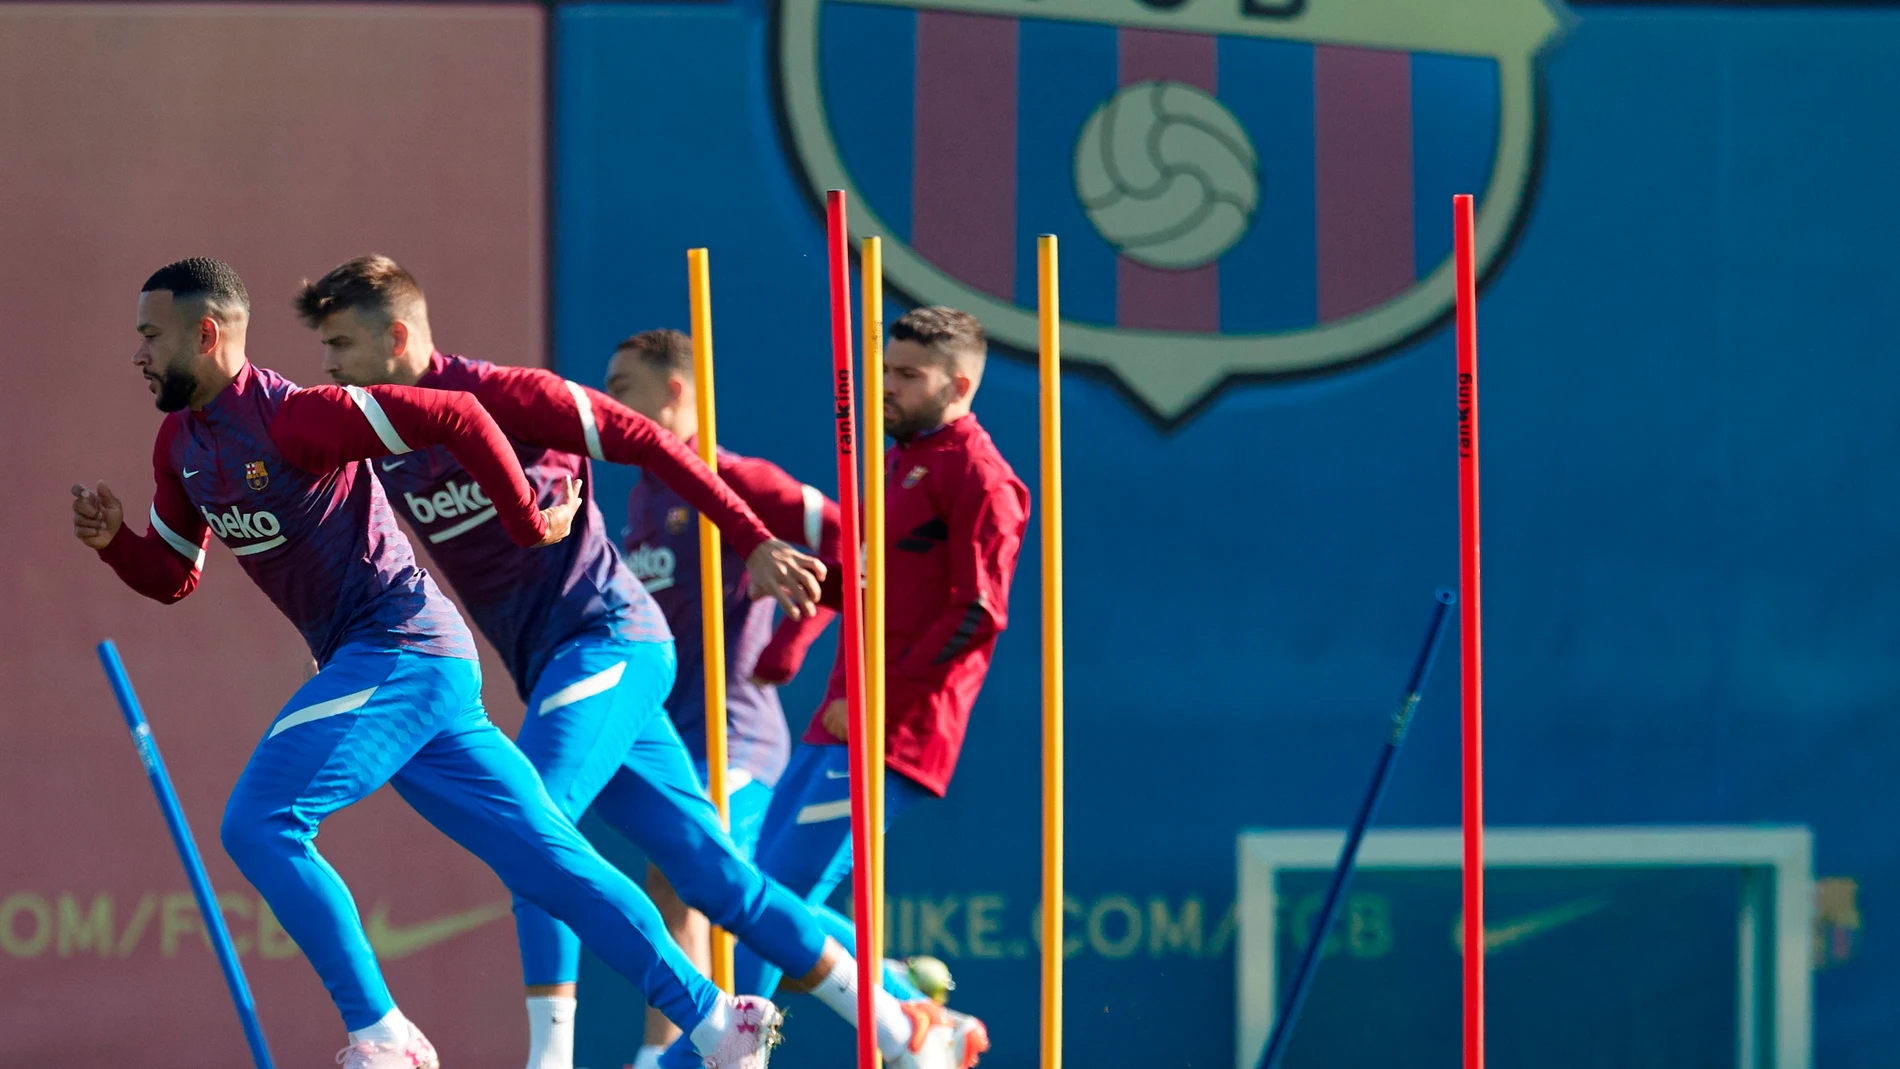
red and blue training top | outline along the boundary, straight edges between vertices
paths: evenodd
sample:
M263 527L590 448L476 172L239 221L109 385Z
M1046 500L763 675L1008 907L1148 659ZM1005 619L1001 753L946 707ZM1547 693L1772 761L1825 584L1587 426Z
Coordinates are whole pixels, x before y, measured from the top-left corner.
M710 515L731 543L748 555L771 536L755 514L675 436L615 400L544 369L498 365L465 357L435 353L416 387L472 397L495 418L543 508L559 500L567 476L582 480L586 504L563 543L539 549L522 549L496 521L499 512L452 450L437 446L377 461L377 474L392 501L399 501L439 571L454 589L475 624L501 655L525 701L546 664L563 643L588 635L664 643L674 636L663 613L621 561L593 498L590 459L638 465Z
M520 546L533 546L546 535L546 524L505 436L480 403L468 395L397 386L300 388L274 372L246 363L234 381L201 410L170 413L161 425L153 453L155 492L148 533L136 537L125 524L99 555L137 592L169 604L193 591L203 568L208 537L215 532L252 579L299 630L319 664L345 644L358 643L473 659L473 639L457 612L419 565L366 461L441 445L458 459L493 505L501 528Z

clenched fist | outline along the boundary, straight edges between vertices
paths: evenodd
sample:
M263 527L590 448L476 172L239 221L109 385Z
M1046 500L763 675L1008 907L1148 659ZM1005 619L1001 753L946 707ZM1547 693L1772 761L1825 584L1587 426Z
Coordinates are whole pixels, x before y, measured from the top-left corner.
M94 550L102 550L110 544L123 524L124 514L123 505L102 480L92 490L75 483L71 489L73 496L73 526L75 537Z

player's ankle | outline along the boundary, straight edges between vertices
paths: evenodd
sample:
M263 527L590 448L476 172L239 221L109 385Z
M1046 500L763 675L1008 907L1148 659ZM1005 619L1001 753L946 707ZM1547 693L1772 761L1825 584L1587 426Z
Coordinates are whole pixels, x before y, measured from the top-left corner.
M549 995L530 995L526 1000L530 1029L527 1069L573 1069L574 1034L578 1000L572 997Z
M733 1002L731 996L722 994L711 1010L688 1034L692 1047L702 1055L710 1055L716 1048L721 1037L730 1026L732 1019Z
M830 972L810 988L811 993L852 1025L861 1027L858 1011L859 986L856 960L840 949L840 954L826 956L832 963ZM896 1059L908 1050L914 1031L912 1021L898 1001L880 987L873 991L873 1025L880 1051L886 1059Z
M409 1044L415 1029L398 1008L392 1007L381 1019L364 1028L350 1031L349 1038L352 1044L366 1043L399 1048Z

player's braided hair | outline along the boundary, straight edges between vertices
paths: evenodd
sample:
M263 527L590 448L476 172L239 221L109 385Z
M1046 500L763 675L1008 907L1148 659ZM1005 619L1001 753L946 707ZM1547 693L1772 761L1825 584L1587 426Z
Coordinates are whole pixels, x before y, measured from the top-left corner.
M306 325L314 329L332 314L353 308L373 311L391 319L408 312L411 307L423 300L423 291L413 275L390 257L377 253L358 257L336 267L314 282L305 279L292 303L297 314Z
M249 314L250 302L247 289L235 270L223 261L205 257L192 257L168 264L154 272L142 286L141 292L167 291L178 301L194 299L203 301L209 314L222 323L237 315Z

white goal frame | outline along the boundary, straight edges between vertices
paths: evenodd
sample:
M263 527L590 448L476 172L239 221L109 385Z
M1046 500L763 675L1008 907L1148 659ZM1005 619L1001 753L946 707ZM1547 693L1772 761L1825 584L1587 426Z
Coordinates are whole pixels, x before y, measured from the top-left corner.
M1522 867L1735 867L1744 874L1743 897L1738 919L1738 1069L1812 1069L1813 835L1806 826L1628 826L1487 828L1484 845L1486 869ZM1278 874L1289 871L1332 871L1345 840L1344 830L1243 831L1238 838L1238 908L1240 933L1236 956L1236 1069L1254 1069L1274 1024L1282 994L1276 965ZM1373 830L1364 838L1357 869L1460 869L1463 837L1457 828ZM1764 1001L1755 987L1763 940L1773 941L1772 1037L1764 1050L1755 1008Z

